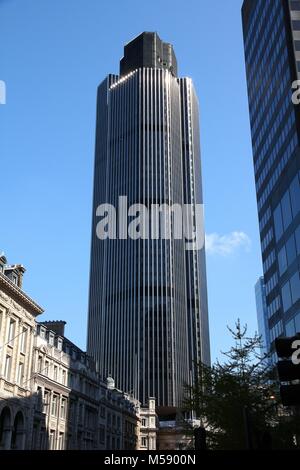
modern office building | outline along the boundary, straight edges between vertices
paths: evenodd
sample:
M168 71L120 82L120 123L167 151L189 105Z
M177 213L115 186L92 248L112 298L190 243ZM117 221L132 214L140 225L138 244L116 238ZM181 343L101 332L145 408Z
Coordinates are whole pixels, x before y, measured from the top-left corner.
M153 205L192 204L193 208L202 203L198 110L197 96L190 78L178 78L176 58L172 46L160 40L156 33L144 32L125 46L119 75L110 75L100 84L98 92L95 161L88 332L88 353L96 359L102 377L111 375L115 378L117 387L133 394L145 405L149 397L155 397L159 412L172 413L179 404L182 397L184 383L191 383L194 376L194 361L210 362L205 259L204 244L200 250L186 250L185 240L174 237L173 217L164 220L170 230L172 237L152 236L153 222L151 218L151 236L144 231L134 238L128 236L127 224L137 212L135 204L142 204L150 214ZM112 229L118 232L116 238L99 239L98 224L105 212L96 209L103 204L109 204L119 211ZM106 215L111 215L111 208L107 208ZM192 224L194 229L195 219L193 215Z
M269 328L267 308L266 292L263 275L258 280L255 285L255 294L257 317L258 327L258 331L262 341L261 352L262 357L270 351L270 332Z
M264 277L271 348L276 337L283 334L289 335L300 329L300 280L299 276L300 260L300 186L299 181L300 159L299 139L300 135L300 107L292 103L292 82L298 79L300 68L300 0L245 0L242 9L246 69L256 188ZM274 353L273 361L277 360Z

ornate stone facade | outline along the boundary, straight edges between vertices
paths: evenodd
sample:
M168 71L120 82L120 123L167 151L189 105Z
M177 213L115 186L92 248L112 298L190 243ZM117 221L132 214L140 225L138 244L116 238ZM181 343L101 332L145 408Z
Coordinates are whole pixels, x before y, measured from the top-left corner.
M41 314L43 310L21 290L24 268L19 265L7 267L5 256L1 255L0 260L0 449L19 449L30 448L31 442L32 416L33 399L31 387L32 363L32 356L37 314Z
M132 449L156 449L156 428L155 399L149 399L149 408L141 408L139 401L117 389L111 376L104 383L100 378L93 359L66 338L64 334L65 321L37 322L36 317L44 311L21 290L22 278L25 270L21 265L7 266L5 256L0 257L0 449L32 449L36 450L93 449L111 450Z
M155 398L149 398L148 407L141 408L140 413L140 420L139 443L139 450L156 450L157 446L158 419L156 414L155 407Z
M100 380L95 368L94 360L64 337L64 332L55 328L55 324L60 322L51 322L51 327L57 331L49 330L47 322L38 324L33 357L33 390L37 398L34 409L33 439L32 448L57 450L70 449L86 450L107 449L134 449L138 446L139 412L139 403L114 387L114 382L111 378L105 383Z

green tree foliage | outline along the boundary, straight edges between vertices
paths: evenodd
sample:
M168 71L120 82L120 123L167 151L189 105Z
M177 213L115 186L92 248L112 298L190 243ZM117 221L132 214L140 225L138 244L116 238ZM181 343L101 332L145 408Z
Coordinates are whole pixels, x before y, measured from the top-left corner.
M201 419L201 423L207 430L208 447L212 449L243 449L250 448L254 449L276 447L288 448L294 446L294 435L300 434L299 425L300 419L281 409L279 404L278 385L265 357L261 358L260 350L261 344L261 338L256 334L252 337L247 336L247 326L242 327L238 319L234 330L228 328L233 338L234 344L228 352L222 353L225 358L223 363L218 362L210 367L202 363L197 365L198 375L197 384L193 387L187 387L187 398L185 404L185 410L191 412Z

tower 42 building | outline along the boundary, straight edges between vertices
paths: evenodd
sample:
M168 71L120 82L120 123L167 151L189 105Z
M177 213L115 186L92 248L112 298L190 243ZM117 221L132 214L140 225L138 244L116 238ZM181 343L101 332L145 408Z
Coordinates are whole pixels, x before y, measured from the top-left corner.
M120 75L108 75L98 88L91 259L88 337L88 352L96 359L102 377L113 376L119 389L132 393L145 404L149 396L156 397L159 413L171 415L181 403L185 383L192 383L195 375L195 363L200 360L210 362L205 256L204 243L197 244L195 249L187 250L184 237L148 237L144 232L132 239L123 231L122 213L112 222L118 226L118 237L97 237L97 228L100 218L96 208L108 204L106 216L110 216L109 207L119 207L119 196L126 196L131 215L137 215L137 204L142 205L150 211L153 205L192 206L191 223L195 229L196 206L202 205L198 104L191 78L177 78L177 61L172 46L160 40L156 33L144 32L126 45L120 64ZM169 225L171 236L174 231L173 216L170 212ZM202 236L197 231L196 238Z

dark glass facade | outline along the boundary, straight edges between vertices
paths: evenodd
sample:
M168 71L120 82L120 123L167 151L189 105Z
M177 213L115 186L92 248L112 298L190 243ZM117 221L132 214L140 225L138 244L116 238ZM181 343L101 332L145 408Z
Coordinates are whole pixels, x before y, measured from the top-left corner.
M295 106L292 101L292 82L297 79L298 55L296 51L300 37L300 0L293 1L285 0L245 0L242 9L243 30L251 130L259 222L269 331L272 351L274 348L274 338L284 334L289 335L300 329L300 207L300 189L299 106ZM274 353L273 361L277 360Z
M258 328L258 332L261 338L262 344L261 351L261 355L264 356L270 349L270 334L268 320L267 307L266 296L266 292L263 275L262 277L260 277L255 285L255 293L256 305Z
M118 207L119 196L126 196L128 207L140 202L148 208L153 204L202 204L198 110L197 100L191 79L176 77L177 65L172 46L162 42L155 33L144 33L125 46L120 68L120 76L109 75L98 88L91 259L88 334L88 352L95 357L102 376L114 376L117 388L134 394L145 404L150 396L156 398L159 409L167 413L181 403L184 383L192 383L194 372L194 360L210 362L207 302L205 256L204 247L197 251L186 251L184 239L133 239L99 240L96 235L97 207L104 202Z

